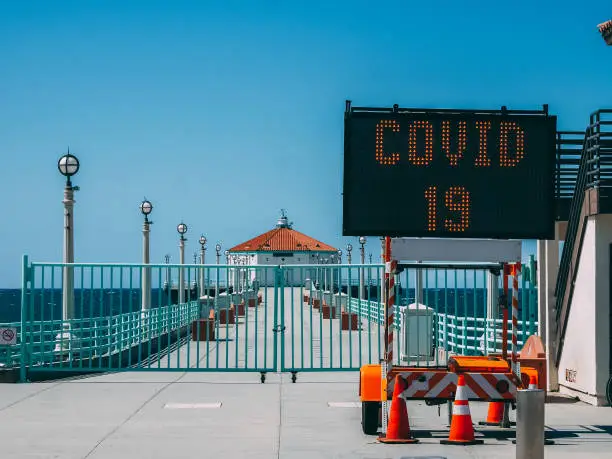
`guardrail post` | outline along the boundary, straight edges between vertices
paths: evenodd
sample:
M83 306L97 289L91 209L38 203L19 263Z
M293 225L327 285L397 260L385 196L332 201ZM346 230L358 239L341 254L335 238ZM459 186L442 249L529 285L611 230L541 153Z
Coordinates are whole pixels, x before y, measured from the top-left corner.
M27 379L27 363L26 358L27 344L27 331L26 327L28 322L27 313L27 298L30 298L25 294L28 290L29 274L29 263L28 256L24 255L22 259L22 278L21 301L20 307L21 311L19 337L20 335L20 364L19 375L20 373L19 382L21 383L25 383Z
M544 416L545 408L545 391L538 389L517 390L517 412L516 435L516 459L544 459L544 448L545 440L544 436L545 424Z

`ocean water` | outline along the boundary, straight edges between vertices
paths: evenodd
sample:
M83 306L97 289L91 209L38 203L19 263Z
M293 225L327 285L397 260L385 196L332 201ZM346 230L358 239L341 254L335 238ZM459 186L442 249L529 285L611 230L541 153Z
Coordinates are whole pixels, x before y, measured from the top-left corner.
M82 290L76 289L75 294L75 312L76 318L100 317L138 311L141 306L140 290L136 289L106 289ZM486 316L486 289L482 288L456 289L450 288L424 289L422 302L439 313L446 313L458 316L481 317ZM28 299L28 318L35 320L59 320L62 315L62 296L61 289L47 289L43 291L35 291L33 301ZM21 289L0 289L0 323L21 321ZM537 320L536 294L535 289L521 289L519 293L519 320L523 319L523 308L526 320ZM153 308L176 303L177 290L172 291L172 299L164 289L152 289L151 302ZM413 288L400 288L396 300L399 305L406 305L414 302L415 292ZM378 289L371 288L369 298L373 301L378 301ZM194 290L186 293L186 298L197 298ZM351 289L351 295L356 297L358 293L356 289Z

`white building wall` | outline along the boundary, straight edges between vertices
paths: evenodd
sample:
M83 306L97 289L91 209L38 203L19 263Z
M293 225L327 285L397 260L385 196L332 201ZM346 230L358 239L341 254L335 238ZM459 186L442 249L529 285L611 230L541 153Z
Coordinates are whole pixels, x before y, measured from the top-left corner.
M612 372L612 368L610 368L610 332L610 299L610 244L612 244L612 215L598 215L596 228L597 238L596 261L597 283L597 304L595 325L596 343L596 364L597 368L596 379L597 395L605 395L605 390L608 379Z
M598 215L588 218L579 264L558 372L560 392L576 396L588 403L599 405L605 403L605 386L610 373L609 364L610 340L609 341L610 270L609 247L612 242L612 215Z
M249 253L247 258L251 263L262 267L266 266L291 265L313 265L317 263L316 255L318 254L320 258L328 259L334 252L296 252L282 257L274 256L274 252L257 252L253 258ZM301 269L297 268L292 270L291 274L288 274L285 279L285 284L295 286L304 285L306 278L315 278L316 272L315 268L307 268ZM265 287L274 286L274 273L273 269L267 269L255 268L256 280L260 286ZM236 254L239 256L245 256L242 254ZM320 265L324 267L330 265Z

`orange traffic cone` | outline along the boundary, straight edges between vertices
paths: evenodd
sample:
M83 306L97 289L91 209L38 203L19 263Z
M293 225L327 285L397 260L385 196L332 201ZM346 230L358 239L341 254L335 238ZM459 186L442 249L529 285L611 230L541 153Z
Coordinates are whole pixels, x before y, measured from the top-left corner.
M504 402L489 402L488 411L486 421L479 422L480 425L493 426L498 426L502 423L503 419L504 409Z
M484 440L475 439L473 427L465 385L465 380L464 375L459 374L458 379L457 390L453 406L452 418L450 430L450 434L448 440L441 440L440 444L452 444L467 445L482 444Z
M396 444L416 443L419 441L411 436L407 409L405 400L399 397L405 389L405 382L398 374L396 377L392 401L389 416L386 437L379 437L378 440L383 443Z
M535 375L531 375L529 384L528 389L533 390L538 389L537 382Z

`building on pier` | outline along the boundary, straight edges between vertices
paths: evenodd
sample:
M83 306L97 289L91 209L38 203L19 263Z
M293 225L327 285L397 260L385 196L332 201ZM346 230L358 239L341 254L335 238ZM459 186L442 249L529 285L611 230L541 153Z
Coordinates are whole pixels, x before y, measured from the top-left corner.
M300 265L337 264L340 260L339 250L329 245L300 232L293 228L293 223L289 222L286 211L282 210L279 218L274 228L247 241L237 245L229 249L228 265L236 268L230 276L234 285L241 286L255 282L260 286L269 286L274 285L274 278L272 269L252 268L247 267L254 265L268 265L272 266L283 265ZM302 270L294 270L290 280L285 278L285 282L291 285L300 285L308 278L314 279L316 268L306 268Z

